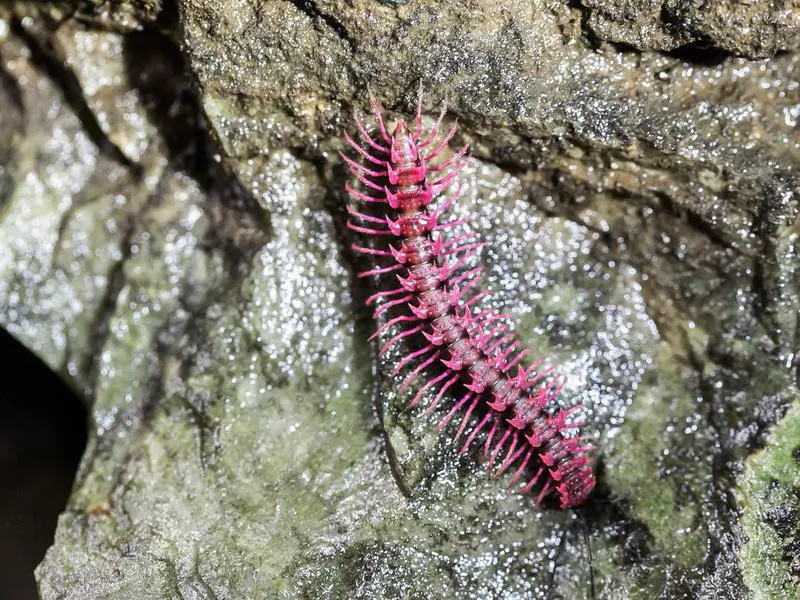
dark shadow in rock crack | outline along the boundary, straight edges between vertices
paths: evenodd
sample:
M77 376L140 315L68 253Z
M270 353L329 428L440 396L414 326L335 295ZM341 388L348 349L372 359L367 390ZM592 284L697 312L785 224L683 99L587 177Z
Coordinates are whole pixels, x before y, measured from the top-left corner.
M180 310L173 313L155 333L154 359L151 363L147 387L137 402L116 420L112 428L127 427L133 422L140 423L135 432L145 431L165 396L163 366L170 358L178 358L179 372L185 377L195 360L194 349L203 346L207 308L239 287L239 282L247 276L255 255L272 236L272 228L268 214L238 180L215 159L217 151L184 58L169 34L176 25L174 6L168 5L155 24L123 36L123 54L128 80L140 99L165 146L168 163L137 214L126 220L121 258L109 273L109 281L93 330L92 351L82 368L86 375L88 395L92 394L100 367L98 357L108 341L110 321L115 316L119 293L127 284L126 265L131 258L130 248L146 226L148 213L158 210L176 174L182 173L195 181L204 197L203 209L212 224L199 242L199 250L211 254L220 249L227 277L225 284L197 290L187 283L178 291ZM185 408L189 411L196 426L201 456L204 465L212 459L215 448L216 424L207 413L207 406L186 400ZM98 439L85 461L86 466L108 451L108 445L116 443L114 434L109 434ZM114 477L124 473L127 461L121 460L115 471ZM92 469L86 468L81 471L88 476Z
M319 19L328 27L343 41L347 43L351 50L355 50L355 42L350 36L345 26L335 17L320 10L314 0L289 0L297 9L301 11L313 20Z
M602 41L593 30L590 25L589 22L591 11L583 6L580 0L567 0L567 6L570 8L578 11L580 15L580 25L582 37L588 42L589 47L596 49L602 45Z
M678 47L673 50L666 53L667 55L696 66L713 67L719 66L731 57L730 53L715 47L709 44L704 44L700 42L693 42Z
M390 432L387 428L387 411L398 410L386 402L386 397L396 382L396 378L389 378L386 365L379 353L379 340L366 341L376 329L376 321L370 316L374 307L365 306L365 300L375 292L375 278L359 278L356 273L374 267L367 258L351 250L351 243L364 244L364 240L346 227L348 205L351 201L343 190L349 174L342 162L326 169L324 162L316 161L316 165L321 180L328 182L325 204L334 221L343 264L347 265L350 276L350 289L356 320L355 338L366 342L356 345L356 352L363 353L363 360L371 364L372 383L370 408L374 415L364 415L364 421L373 425L373 435L382 437L387 466L401 494L410 499L418 496L435 476L439 466L435 457L426 457L423 472L415 475L405 469L392 442ZM402 410L402 422L396 422L394 426L407 431L409 421L406 417L410 411ZM411 420L421 416L411 411ZM418 343L418 339L409 343ZM416 448L420 452L425 452L420 448ZM394 418L399 418L395 411Z
M392 475L399 489L404 496L409 499L414 496L414 492L404 477L400 463L396 452L384 423L384 414L383 387L380 364L380 360L377 341L373 341L371 345L372 371L371 370L373 381L372 402L380 427L384 442L387 460Z
M0 63L0 101L7 107L0 115L0 128L3 132L3 138L0 142L0 218L2 218L3 209L15 186L14 183L13 168L9 168L13 163L15 159L14 147L17 136L24 136L25 124L24 109L21 90L16 79Z
M103 155L130 170L133 176L141 176L141 167L124 154L120 148L107 136L94 113L88 105L79 80L66 63L57 54L48 36L32 31L25 27L19 19L14 19L11 23L11 29L26 45L30 51L32 63L60 88L66 102L80 120L85 132Z
M0 360L4 366L0 374L0 597L18 600L37 600L33 571L52 542L58 515L64 509L86 441L86 415L80 401L61 379L5 331L0 328Z
M7 70L0 64L0 89L2 89L2 93L11 101L11 103L20 113L24 108L22 97L22 93L19 87L17 80L9 74Z
M155 24L125 36L123 50L128 76L132 86L140 95L149 117L158 129L166 144L171 165L175 171L184 171L196 181L204 191L244 218L257 231L250 231L258 248L270 234L269 216L233 175L227 173L216 157L219 153L213 140L185 57L175 43L173 35L177 28L177 8L174 3L166 3ZM226 244L230 251L248 244Z

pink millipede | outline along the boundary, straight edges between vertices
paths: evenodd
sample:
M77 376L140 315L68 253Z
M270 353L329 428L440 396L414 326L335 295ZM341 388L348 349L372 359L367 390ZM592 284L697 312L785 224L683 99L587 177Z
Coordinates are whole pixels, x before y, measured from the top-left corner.
M421 374L427 377L408 405L414 408L428 391L435 395L424 412L429 413L454 392L454 402L436 429L440 430L457 417L461 417L453 442L467 436L459 451L464 454L481 433L485 434L483 454L494 474L513 473L510 484L523 494L537 487L537 505L550 493L558 493L562 509L583 503L595 485L590 446L574 431L581 425L568 420L579 407L553 409L565 380L541 359L523 366L528 350L521 348L502 315L480 305L488 291L477 291L482 267L468 267L483 244L467 233L446 241L443 234L463 220L443 221L443 215L458 197L461 189L455 180L467 159L467 145L439 164L428 164L445 150L456 131L456 124L440 139L444 109L430 131L423 137L420 93L413 133L401 119L389 135L378 102L369 95L378 131L373 136L356 116L356 124L363 146L345 132L345 141L357 154L357 161L341 152L351 174L361 183L359 190L346 183L346 192L361 205L358 209L348 206L350 230L373 237L371 245L352 244L352 249L380 262L357 275L361 277L380 277L394 281L394 287L375 292L365 303L377 305L373 317L388 313L388 318L371 337L388 338L381 347L381 355L400 342L407 342L408 350L392 369L392 376L407 371L399 390L406 391ZM437 203L437 196L452 186L454 190Z

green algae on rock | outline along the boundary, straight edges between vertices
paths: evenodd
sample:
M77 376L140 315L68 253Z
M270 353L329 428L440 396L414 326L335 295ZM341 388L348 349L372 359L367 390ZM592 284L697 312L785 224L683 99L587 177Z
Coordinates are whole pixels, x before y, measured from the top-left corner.
M797 401L771 432L764 449L747 459L737 494L744 511L740 521L746 540L740 551L744 579L756 599L763 600L776 598L795 599L800 598L800 405Z
M460 6L417 0L396 8L369 0L265 3L183 0L159 13L157 1L121 27L66 12L57 19L23 4L2 8L0 90L0 322L80 391L91 410L93 436L54 543L37 573L42 599L451 597L456 598L747 598L752 590L770 592L753 560L765 551L791 582L791 562L780 562L789 542L771 537L768 529L792 532L791 494L763 486L776 450L750 459L740 494L746 513L741 523L734 490L741 466L796 395L798 290L798 54L786 52L759 63L718 53L702 62L691 53L661 54L602 43L627 40L610 31L623 2L475 2ZM468 193L456 209L490 245L483 256L497 307L515 314L525 343L563 363L571 376L568 393L582 403L601 448L598 492L579 513L537 510L455 452L445 432L405 409L387 363L372 365L367 325L343 226L342 168L333 157L352 108L364 110L368 82L392 114L409 110L421 80L433 101L447 96L475 155L464 177ZM793 44L790 27L759 48L731 28L708 33L716 47L748 56ZM769 525L742 544L737 531L758 526L763 516ZM722 28L711 10L704 23Z

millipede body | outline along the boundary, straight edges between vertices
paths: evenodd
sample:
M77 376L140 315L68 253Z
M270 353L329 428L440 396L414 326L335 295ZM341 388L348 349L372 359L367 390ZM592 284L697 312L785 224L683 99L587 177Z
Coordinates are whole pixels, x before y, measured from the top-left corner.
M446 211L458 197L461 187L454 181L467 160L467 146L437 165L433 161L444 151L455 132L455 125L439 140L444 109L428 134L423 136L420 95L413 132L401 119L389 135L378 103L370 97L378 131L372 135L357 117L356 122L363 146L345 134L345 140L357 153L359 161L341 154L359 185L346 184L346 192L363 207L348 207L350 229L373 239L369 244L351 246L354 251L371 256L378 264L358 276L384 278L388 284L367 299L367 305L375 304L374 318L386 312L389 317L372 337L389 336L380 353L401 342L406 346L392 373L408 372L399 390L406 391L418 377L426 378L408 406L416 406L428 390L433 397L425 412L431 413L443 400L453 404L439 424L439 431L455 418L461 419L453 440L465 438L459 452L466 452L480 434L487 465L497 473L514 472L509 485L522 493L537 489L536 503L555 492L563 509L583 503L595 485L590 446L576 433L580 425L569 419L579 406L565 410L554 405L565 380L541 359L527 362L528 351L516 340L505 316L480 305L489 292L479 290L481 266L469 266L483 244L467 233L445 238L447 230L462 224L464 220L444 220ZM447 197L438 200L439 194L451 187L455 188Z

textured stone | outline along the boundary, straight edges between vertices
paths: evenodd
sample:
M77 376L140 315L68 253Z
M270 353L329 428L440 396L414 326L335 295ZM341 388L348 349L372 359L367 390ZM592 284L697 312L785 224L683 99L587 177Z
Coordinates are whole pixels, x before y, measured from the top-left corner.
M596 39L625 44L641 50L670 51L686 47L700 60L705 56L716 61L715 51L754 58L770 57L781 51L796 50L800 42L800 4L795 0L781 0L774 2L750 0L578 0L587 11L586 25Z
M775 428L765 449L748 459L738 495L744 510L741 522L747 540L741 550L744 578L757 599L784 598L800 598L800 404L796 403Z
M55 27L68 21L90 28L125 33L139 31L155 23L166 3L161 0L44 0L40 2L16 3L15 12L17 17L28 17Z
M798 288L798 57L788 52L759 63L725 54L761 55L792 47L791 12L770 37L721 24L727 6L760 27L771 19L763 5L682 3L666 28L662 3L562 2L380 3L369 0L268 2L185 0L158 13L156 3L123 28L24 4L2 9L0 96L0 322L81 392L91 410L92 438L51 550L37 572L42 599L452 597L456 598L745 597L770 590L755 563L762 545L773 556L773 540L743 539L736 532L765 520L774 530L793 532L792 507L779 497L760 514L748 499L770 467L752 455L796 396ZM388 359L376 361L365 339L373 327L360 303L366 295L344 228L344 170L336 154L353 110L366 111L368 84L392 117L410 114L420 84L425 90L425 122L430 125L444 97L461 123L456 143L470 142L474 155L462 178L467 193L454 211L491 244L483 254L496 307L515 315L522 340L570 375L565 400L579 401L600 450L599 487L588 506L574 514L533 507L531 499L511 496L470 457L459 457L434 423L406 410ZM701 41L722 50L709 59L696 51ZM771 561L791 582L792 562Z

